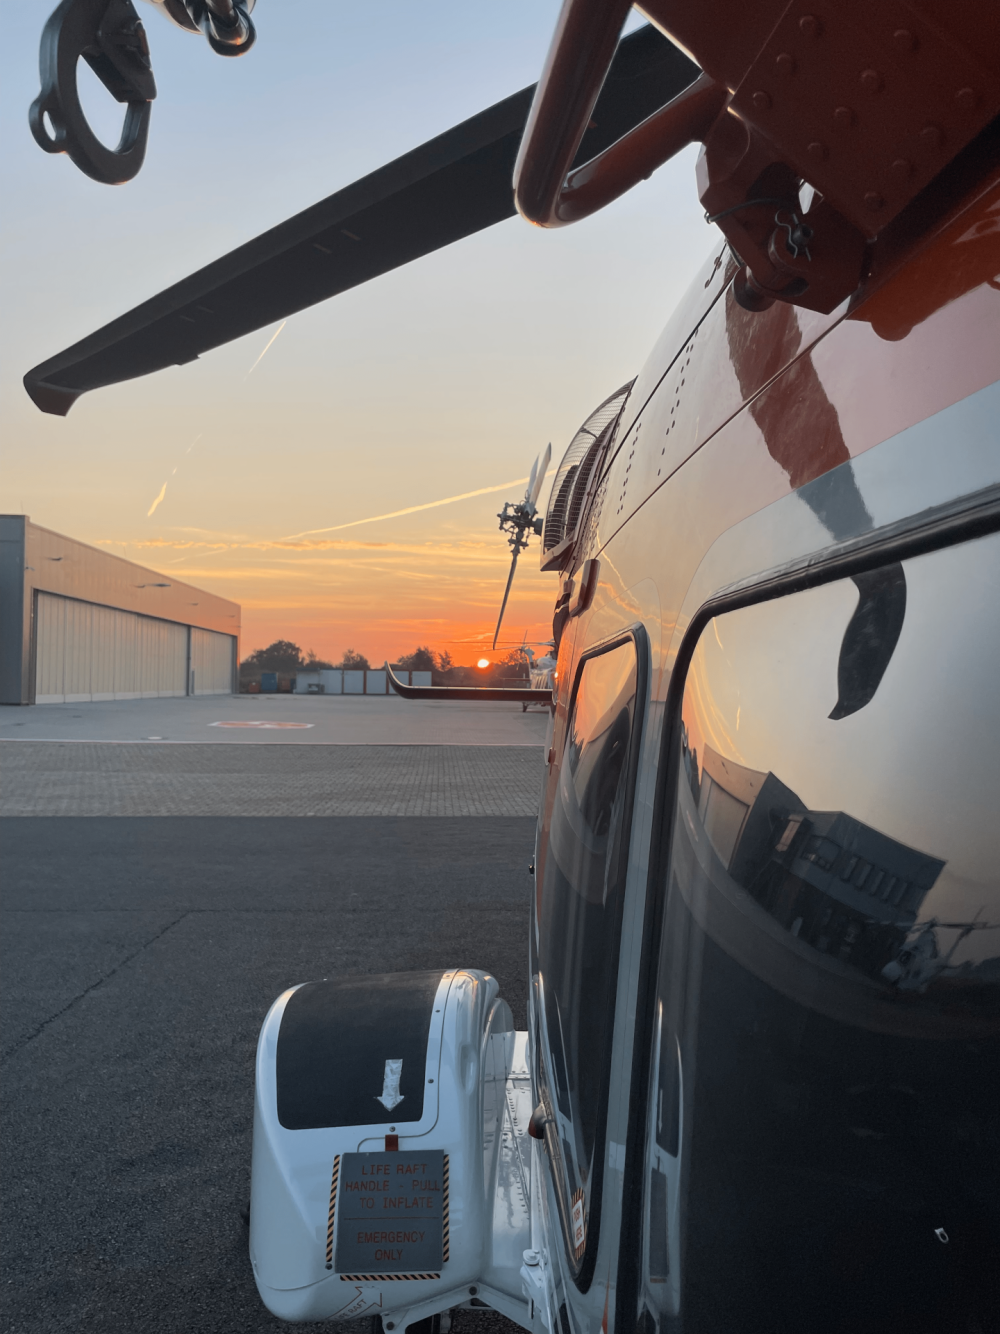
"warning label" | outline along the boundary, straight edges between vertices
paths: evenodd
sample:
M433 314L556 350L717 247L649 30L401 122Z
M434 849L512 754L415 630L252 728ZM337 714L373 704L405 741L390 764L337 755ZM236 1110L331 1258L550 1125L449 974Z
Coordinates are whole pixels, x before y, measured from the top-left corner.
M334 1267L339 1273L354 1275L440 1272L444 1257L444 1239L446 1180L443 1150L418 1152L346 1153L341 1158L336 1214L336 1246Z

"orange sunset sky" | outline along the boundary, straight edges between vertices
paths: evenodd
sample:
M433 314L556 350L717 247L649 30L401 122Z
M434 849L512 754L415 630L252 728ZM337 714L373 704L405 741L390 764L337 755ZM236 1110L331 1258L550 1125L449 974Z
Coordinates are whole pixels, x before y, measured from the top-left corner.
M551 440L555 466L579 423L599 401L635 374L712 240L696 198L692 149L596 218L557 232L541 232L516 218L294 317L182 367L85 396L64 420L39 414L20 386L24 371L226 251L535 79L541 69L558 8L549 0L515 0L502 6L386 3L375 6L259 0L257 47L241 60L220 60L143 5L158 86L146 163L137 180L116 189L90 182L65 158L45 156L30 139L26 109L37 91L37 43L50 4L10 6L0 88L6 194L0 424L6 448L0 507L242 603L244 653L282 636L335 662L348 646L379 662L425 643L471 662L492 636L510 556L495 517L504 500L519 499L533 459ZM537 571L537 541L521 559L501 640L548 637L556 578ZM118 133L114 107L83 87L95 126L111 140ZM470 492L483 495L377 522L355 522Z

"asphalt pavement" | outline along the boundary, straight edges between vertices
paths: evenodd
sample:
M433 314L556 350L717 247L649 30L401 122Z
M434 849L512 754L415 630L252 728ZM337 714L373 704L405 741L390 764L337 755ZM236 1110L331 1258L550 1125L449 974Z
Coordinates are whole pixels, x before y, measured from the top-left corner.
M406 745L400 746L182 745L28 742L17 744L0 741L0 816L224 816L238 814L245 817L310 816L533 816L537 810L545 770L543 750L538 746Z
M17 1334L120 1330L135 1334L250 1334L287 1328L266 1313L255 1291L240 1210L248 1195L254 1052L258 1028L272 999L291 983L357 973L463 965L494 972L521 1028L525 1025L527 927L534 820L525 816L434 817L43 817L0 820L4 882L2 1077L4 1148L2 1330ZM455 1315L454 1334L515 1329L494 1313L463 1310Z
M500 701L405 700L398 696L324 696L261 694L138 699L0 708L0 740L137 743L154 741L165 746L189 743L208 745L416 745L541 746L546 743L550 709Z

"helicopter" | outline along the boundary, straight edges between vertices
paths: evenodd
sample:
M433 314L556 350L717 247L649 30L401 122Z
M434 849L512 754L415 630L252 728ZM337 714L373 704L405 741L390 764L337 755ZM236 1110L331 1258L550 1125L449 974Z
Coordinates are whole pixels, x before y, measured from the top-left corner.
M648 28L620 39L628 4L566 0L539 83L213 264L28 373L25 387L42 410L64 414L81 393L183 361L517 211L538 227L568 226L617 197L690 142L701 143L696 188L719 238L636 377L590 412L558 470L539 534L526 498L510 537L539 539L541 564L555 575L553 710L532 866L528 1030L517 1032L494 978L474 968L311 981L283 992L264 1019L257 1055L249 1253L266 1306L285 1321L379 1317L384 1330L431 1329L453 1307L485 1304L536 1334L799 1334L994 1331L1000 1328L1000 1165L995 1130L1000 1081L1000 895L995 807L1000 784L1000 617L1000 11L980 2L703 4L644 0ZM346 228L376 240L363 261L339 239ZM934 932L958 931L943 954Z

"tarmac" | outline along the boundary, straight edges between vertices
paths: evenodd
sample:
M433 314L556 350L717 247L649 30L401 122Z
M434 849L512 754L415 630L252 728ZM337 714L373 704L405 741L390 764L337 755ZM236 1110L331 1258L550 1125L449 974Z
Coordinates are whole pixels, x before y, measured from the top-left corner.
M409 701L397 696L323 696L264 694L152 699L0 708L0 740L193 743L208 744L389 745L541 746L546 739L550 711L533 705L526 711L517 703L421 700Z
M544 769L540 746L384 745L186 745L43 742L0 743L0 816L240 816L262 818L293 816L533 816L538 806Z
M4 709L0 745L4 917L0 1038L5 1153L1 1330L16 1334L119 1330L147 1334L274 1334L285 1327L269 1315L256 1295L240 1213L248 1195L255 1038L271 1000L290 984L314 978L455 965L485 968L496 975L521 1027L526 1023L528 913L533 882L529 872L548 718L504 705L421 705L394 699L210 698ZM493 1312L463 1308L454 1313L453 1334L513 1334L514 1326ZM212 728L225 721L309 721L324 740L290 740L285 729ZM308 1328L370 1334L365 1322Z

